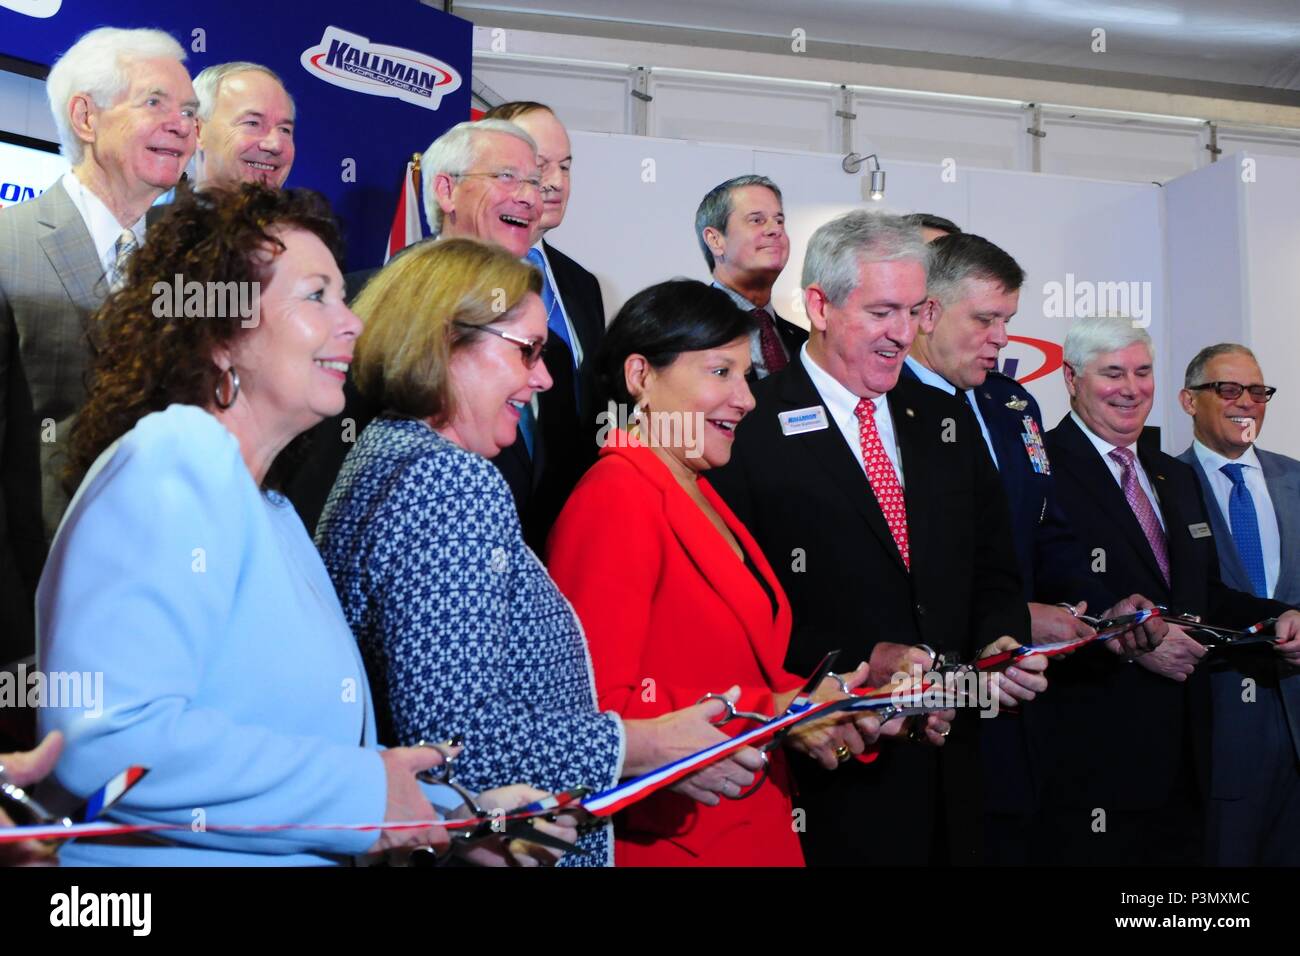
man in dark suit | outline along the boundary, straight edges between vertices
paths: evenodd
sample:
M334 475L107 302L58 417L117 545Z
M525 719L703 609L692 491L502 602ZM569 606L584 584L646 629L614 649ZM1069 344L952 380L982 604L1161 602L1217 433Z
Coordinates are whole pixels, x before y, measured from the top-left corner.
M545 361L556 384L536 397L536 408L521 421L519 439L493 460L512 488L527 543L540 554L550 529L576 483L595 460L598 404L594 359L607 325L600 285L594 275L542 237L562 224L570 192L572 153L566 129L547 105L523 100L493 107L484 116L514 122L536 141L542 184L542 207L539 236L525 257L542 273L549 332Z
M1044 827L1034 840L1042 862L1130 864L1190 864L1202 859L1200 790L1208 770L1208 682L1198 665L1206 649L1172 624L1162 644L1129 662L1103 651L1082 651L1054 671L1053 693L1040 700L1030 732L1053 761L1044 767ZM1064 375L1073 410L1046 436L1060 502L1090 556L1090 571L1103 581L1117 581L1180 613L1199 615L1210 623L1239 627L1279 615L1278 635L1291 641L1300 630L1300 615L1283 604L1227 588L1220 579L1219 564L1197 481L1190 467L1138 441L1152 406L1155 383L1150 336L1126 317L1078 319L1064 343Z
M61 473L64 447L74 417L85 398L83 377L91 355L87 337L89 316L124 274L130 255L145 240L145 213L157 198L176 185L195 147L195 93L183 64L186 55L175 39L159 31L102 28L84 35L52 67L47 86L63 149L73 168L38 198L0 210L0 665L34 650L33 600L48 548L67 504ZM91 91L115 87L121 90L112 103L100 103Z
M709 191L700 203L695 216L695 231L715 286L728 293L739 308L756 316L757 327L751 338L751 383L786 368L808 338L808 331L778 315L772 302L772 288L789 260L789 244L780 190L770 178L758 175L745 175L728 180Z
M1152 605L1137 594L1121 603L1090 574L1083 547L1056 504L1051 464L1043 442L1044 429L1037 402L1024 387L996 370L999 353L1008 344L1007 326L1017 311L1025 272L1007 252L980 236L959 233L932 240L927 292L936 305L931 322L923 322L902 374L968 402L1008 497L1015 548L1034 642L1047 643L1089 636L1094 631L1076 615L1087 609L1104 617ZM1020 713L981 723L985 776L985 850L989 863L1020 864L1027 862L1029 825L1039 805L1024 726L1031 722L1036 704L1029 704ZM1133 652L1138 645L1133 634L1106 643L1116 653ZM1143 643L1163 636L1162 622L1155 621Z
M897 217L857 210L822 226L810 241L802 278L812 338L785 369L755 385L756 408L739 427L730 465L710 473L710 480L760 543L788 594L795 618L786 668L807 673L828 650L841 649L844 661L869 660L874 684L931 662L935 651L966 661L987 650L1029 642L1029 620L1021 594L1004 495L969 406L915 381L897 380L926 305L926 250L917 227ZM942 750L890 741L873 765L849 762L832 773L805 764L796 768L800 807L807 811L805 853L812 864L861 864L901 858L911 863L980 861L980 782L974 710L962 709L952 725L954 732ZM1029 657L1009 672L997 699L1005 707L1046 688L1044 657Z
M1204 499L1224 581L1230 588L1294 605L1300 604L1300 461L1255 447L1272 393L1252 352L1243 345L1224 343L1202 349L1188 366L1179 403L1194 420L1194 443L1178 458L1194 470ZM1300 865L1300 642L1292 641L1272 647L1227 648L1209 657L1212 706L1211 775L1207 814L1207 862L1220 865Z

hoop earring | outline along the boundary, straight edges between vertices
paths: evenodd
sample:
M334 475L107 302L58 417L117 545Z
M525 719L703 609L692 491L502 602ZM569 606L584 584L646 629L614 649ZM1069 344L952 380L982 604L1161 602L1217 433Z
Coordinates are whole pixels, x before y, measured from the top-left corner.
M232 366L224 370L218 380L215 390L215 401L218 408L222 410L228 410L236 401L240 388L240 381L237 370ZM229 375L229 399L222 400L223 385Z

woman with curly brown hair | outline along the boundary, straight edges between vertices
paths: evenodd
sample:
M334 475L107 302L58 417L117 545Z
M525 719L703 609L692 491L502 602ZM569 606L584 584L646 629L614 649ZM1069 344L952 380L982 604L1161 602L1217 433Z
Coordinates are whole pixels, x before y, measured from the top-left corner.
M442 760L429 748L377 749L366 673L325 569L292 506L266 486L278 454L302 432L343 408L342 386L362 323L345 305L336 226L322 198L300 190L274 191L249 185L236 192L212 189L181 197L155 226L131 263L125 287L109 298L93 321L95 355L85 404L72 437L71 468L80 485L55 539L37 597L41 670L102 675L102 689L86 708L42 707L42 730L61 729L67 744L56 773L64 787L84 795L131 764L151 771L113 810L125 822L176 825L165 841L71 843L62 853L64 863L122 865L320 865L399 845L448 845L447 830L383 831L289 829L270 833L221 832L229 824L351 824L435 819L428 797L455 807L446 787L422 790L414 775ZM488 796L490 806L513 807L542 793L508 786ZM499 849L472 850L481 863L505 857ZM573 826L550 824L551 832L573 839Z

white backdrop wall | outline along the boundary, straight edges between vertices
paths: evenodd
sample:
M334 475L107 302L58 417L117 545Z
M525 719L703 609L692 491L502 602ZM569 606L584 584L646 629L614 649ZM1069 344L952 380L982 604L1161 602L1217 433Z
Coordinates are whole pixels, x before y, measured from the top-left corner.
M1243 342L1255 351L1267 381L1280 389L1270 404L1259 441L1262 447L1300 458L1300 387L1293 386L1290 375L1300 355L1300 211L1300 161L1278 156L1243 152L1224 157L1215 165L1173 181L1165 189L1172 330L1167 377L1172 388L1180 385L1186 365L1202 346L1225 341ZM1181 412L1173 418L1171 441L1180 452L1191 441L1191 420Z
M878 205L862 199L863 176L843 173L840 155L763 149L612 134L573 132L574 187L565 224L548 237L599 276L610 317L629 296L645 286L678 275L708 280L705 264L693 232L693 215L700 199L712 186L734 176L754 172L770 176L783 189L792 249L790 262L774 290L778 310L789 319L806 325L798 290L804 248L815 227L850 208ZM1159 187L1152 185L1107 182L1011 171L958 168L955 182L945 182L940 164L888 162L885 208L898 212L925 211L943 215L1007 248L1029 273L1011 333L1061 344L1072 316L1048 313L1047 283L1136 282L1143 291L1141 301L1160 349L1164 349L1165 283ZM1040 401L1048 425L1055 424L1068 408L1059 370L1026 385ZM1022 378L1045 363L1041 351L1014 342L1003 355L1019 359L1018 376ZM1173 398L1160 394L1150 423L1163 426Z

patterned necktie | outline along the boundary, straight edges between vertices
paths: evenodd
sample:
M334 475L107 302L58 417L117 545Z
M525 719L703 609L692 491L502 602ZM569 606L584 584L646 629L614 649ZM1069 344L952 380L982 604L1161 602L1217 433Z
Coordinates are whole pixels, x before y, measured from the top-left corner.
M854 411L860 423L861 454L868 480L905 565L910 571L910 553L905 498L894 467L885 450L875 420L876 405L871 399L861 398Z
M1229 496L1229 520L1234 544L1250 579L1253 592L1257 597L1268 597L1266 574L1257 514L1252 495L1246 484L1243 465L1239 463L1227 463L1219 470L1230 478L1233 486Z
M114 260L110 275L110 282L109 287L111 291L117 291L124 285L130 257L137 248L136 238L132 230L124 229L119 236L114 245Z
M760 308L753 308L750 313L758 321L761 353L767 374L774 374L784 369L788 363L773 317L767 310Z
M1138 522L1152 550L1166 585L1170 584L1169 562L1166 536L1152 503L1139 482L1135 462L1135 453L1129 448L1115 448L1108 455L1122 467L1121 484L1126 499Z

